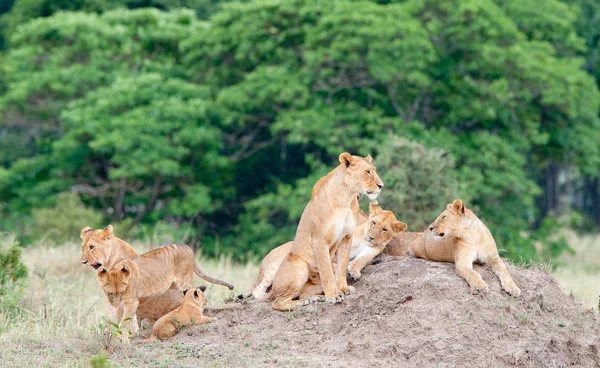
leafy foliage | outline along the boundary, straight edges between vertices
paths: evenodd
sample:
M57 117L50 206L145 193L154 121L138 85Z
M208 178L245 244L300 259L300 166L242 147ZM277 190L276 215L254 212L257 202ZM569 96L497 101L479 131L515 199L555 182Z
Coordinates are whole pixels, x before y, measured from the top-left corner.
M453 196L460 196L487 223L509 258L536 258L535 242L551 243L558 226L544 226L552 220L541 204L548 168L563 164L589 179L597 176L600 165L600 108L597 18L600 8L588 0L551 1L443 0L367 1L335 0L257 0L223 5L207 0L86 0L71 2L44 0L17 0L10 13L8 49L0 58L0 217L6 229L22 232L36 209L53 206L59 193L77 192L86 206L101 212L105 221L120 222L126 234L146 234L157 224L175 227L174 236L191 233L191 243L201 242L206 253L261 254L293 237L295 227L315 181L336 164L338 153L373 154L387 184L380 201L416 230L429 223ZM556 244L549 256L556 256L565 246ZM434 161L441 165L439 174L432 170Z
M15 293L18 293L18 286L28 277L27 269L22 260L21 255L21 249L18 243L6 237L0 241L0 298L3 303L8 299L15 296Z

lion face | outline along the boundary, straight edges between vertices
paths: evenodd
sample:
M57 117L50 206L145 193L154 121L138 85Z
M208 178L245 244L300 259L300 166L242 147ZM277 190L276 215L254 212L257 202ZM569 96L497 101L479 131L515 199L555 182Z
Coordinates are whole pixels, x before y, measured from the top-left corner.
M97 270L100 267L105 264L110 255L111 251L114 246L114 237L112 225L108 225L105 229L92 230L89 226L85 227L81 230L82 248L81 262L85 265L88 265Z
M369 226L365 240L376 246L385 246L391 239L394 235L407 229L407 225L397 220L393 212L381 209L377 201L372 201L370 204L369 213L368 226Z
M111 305L116 306L122 303L124 294L130 282L132 273L131 260L124 260L115 264L109 271L104 268L101 268L96 272L101 286Z
M184 294L184 300L181 304L192 304L202 308L204 306L208 303L203 292L207 289L204 285L193 289L193 291L187 289L183 292Z
M384 184L378 175L375 166L372 165L372 159L370 155L363 158L359 156L353 156L348 153L343 153L339 156L339 160L348 176L346 182L361 194L366 194L371 200L375 200L381 191Z
M465 209L462 200L458 199L447 205L447 207L429 227L430 230L435 239L440 239L443 237L454 236L459 229L465 214Z

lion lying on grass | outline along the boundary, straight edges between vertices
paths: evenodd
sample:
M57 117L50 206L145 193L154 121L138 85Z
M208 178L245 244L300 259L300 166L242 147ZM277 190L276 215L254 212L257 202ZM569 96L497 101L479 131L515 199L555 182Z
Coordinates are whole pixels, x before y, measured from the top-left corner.
M181 327L185 326L205 324L211 322L212 318L203 316L203 309L207 302L204 293L206 287L202 286L197 288L185 290L183 291L184 298L182 303L179 307L160 318L154 325L152 329L151 336L145 342L152 342L158 339L164 340L175 335Z
M360 272L374 257L380 253L394 235L406 230L406 224L396 220L393 212L383 210L376 201L371 201L369 208L369 217L361 211L358 212L357 225L353 233L349 260L353 260L348 264L348 273L355 279L360 278ZM265 298L270 290L275 275L281 263L292 247L293 240L274 249L263 259L257 280L250 290L246 293L238 296L240 300L250 298L259 300Z
M356 225L357 214L359 210L357 198L358 194L365 194L371 199L376 199L384 184L377 174L370 155L364 158L343 153L339 156L339 166L317 182L313 188L311 198L304 210L299 223L294 242L289 252L284 258L273 280L272 291L274 300L272 305L274 309L283 311L292 310L299 304L304 304L317 300L310 297L324 292L327 303L337 303L342 301L345 295L353 291L347 284L346 277L352 235ZM333 270L334 261L336 265Z
M141 299L160 296L172 288L182 291L191 287L192 278L194 273L206 280L216 284L227 286L230 290L234 288L231 284L209 277L202 272L195 263L192 249L186 245L172 244L148 252L132 259L123 259L117 262L109 269L102 267L98 269L97 273L100 284L111 306L118 309L123 303L123 310L122 321L126 322L127 327L132 334L137 334L138 328L136 321L136 313Z
M424 233L403 233L398 235L389 243L384 252L392 256L400 256L413 255L419 258L435 261L456 263L456 272L470 285L470 291L474 294L487 291L488 286L477 272L473 270L472 265L475 261L488 264L501 281L502 288L511 295L517 297L522 293L514 281L499 255L495 241L490 231L480 219L470 210L465 208L461 200L457 199L446 208Z

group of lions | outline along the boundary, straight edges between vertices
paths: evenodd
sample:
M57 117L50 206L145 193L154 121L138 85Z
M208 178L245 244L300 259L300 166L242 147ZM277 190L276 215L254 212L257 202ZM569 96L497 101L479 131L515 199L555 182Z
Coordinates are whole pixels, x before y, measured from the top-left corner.
M342 153L339 157L339 166L317 182L313 188L311 198L304 210L297 228L295 239L274 249L263 259L258 277L251 290L239 296L239 300L271 301L274 309L284 311L315 302L339 303L355 289L347 284L347 275L355 280L361 277L361 270L383 252L394 258L412 256L434 261L455 263L457 273L466 280L472 293L486 292L488 287L479 274L472 269L473 262L487 263L501 281L502 289L516 298L521 292L499 256L493 236L481 220L458 199L449 204L433 223L423 233L406 233L407 225L397 220L393 212L381 208L376 200L384 185L378 174L370 156L363 157ZM114 236L113 229L110 224L106 229L92 230L89 226L82 229L82 263L93 267L107 299L109 321L117 323L123 322L132 335L138 334L138 320L147 319L157 320L152 329L150 341L172 337L182 325L208 323L211 319L202 315L205 304L204 287L191 289L193 273L210 282L234 289L231 284L209 277L195 264L193 251L188 246L177 244L167 245L138 256L131 245ZM358 198L364 194L371 200L368 216L359 209Z

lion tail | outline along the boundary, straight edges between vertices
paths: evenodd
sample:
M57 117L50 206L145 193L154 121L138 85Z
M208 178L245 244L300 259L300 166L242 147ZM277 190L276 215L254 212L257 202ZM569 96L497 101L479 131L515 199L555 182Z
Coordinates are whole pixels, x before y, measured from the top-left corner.
M231 290L233 290L234 288L235 287L231 284L211 277L206 274L195 264L194 265L194 271L198 276L207 281L211 283L216 284L222 285L227 287Z

